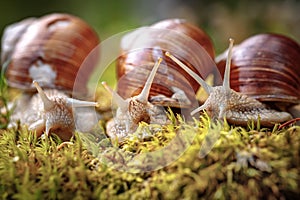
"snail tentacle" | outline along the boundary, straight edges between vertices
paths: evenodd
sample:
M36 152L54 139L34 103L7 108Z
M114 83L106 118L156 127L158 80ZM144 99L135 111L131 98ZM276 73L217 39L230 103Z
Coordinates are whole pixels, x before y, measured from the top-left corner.
M43 90L40 86L37 81L34 80L33 83L37 90L39 94L42 101L43 101L44 109L46 111L51 110L55 105L55 103L49 99Z
M143 103L147 103L148 101L148 99L152 83L154 79L156 73L159 66L162 61L162 58L158 58L158 59L153 68L150 74L149 75L147 80L142 91L141 92L141 93L135 98L139 101Z
M121 113L126 113L128 110L129 104L128 106L128 101L127 101L124 99L116 92L110 87L108 86L106 82L103 81L102 84L107 91L112 95L113 99L113 101L117 104L118 108L123 112Z
M204 104L197 108L193 110L193 111L189 114L194 115L202 110L206 109L208 106L206 102Z
M194 72L187 66L174 56L169 52L167 52L164 54L173 60L173 61L181 67L191 76L202 86L205 91L209 94L212 92L212 87L206 83L203 79Z
M79 100L71 98L66 98L66 101L67 105L74 107L97 107L100 105L96 102L92 102Z
M224 90L230 91L230 72L231 64L232 52L234 40L231 37L229 40L230 44L229 46L227 58L226 63L224 76L223 83L223 87L226 89Z

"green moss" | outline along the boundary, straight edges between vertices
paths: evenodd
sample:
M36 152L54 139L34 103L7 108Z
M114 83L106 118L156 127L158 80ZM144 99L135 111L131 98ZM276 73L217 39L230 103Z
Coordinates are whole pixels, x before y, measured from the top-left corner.
M299 194L299 157L300 127L293 126L280 130L276 127L272 129L261 128L251 123L246 128L230 126L226 122L213 124L205 114L192 122L187 123L180 117L170 113L171 124L162 126L141 123L137 131L120 145L113 143L105 136L102 121L92 134L77 133L71 140L72 144L64 144L55 136L43 139L37 138L25 128L11 129L1 129L0 134L0 193L2 199L130 199L227 199L296 198ZM148 137L143 138L139 136L147 133Z
M9 95L8 94L8 88L6 80L4 77L4 70L2 70L6 67L3 65L0 72L0 129L3 128L7 128L7 127L9 120L11 112L9 111L8 106Z

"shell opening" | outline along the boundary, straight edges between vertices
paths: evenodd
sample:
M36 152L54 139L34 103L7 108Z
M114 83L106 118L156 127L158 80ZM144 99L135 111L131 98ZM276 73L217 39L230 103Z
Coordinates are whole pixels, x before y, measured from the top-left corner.
M147 103L148 101L148 99L151 87L152 84L156 73L159 66L162 61L162 58L158 58L158 59L153 68L147 80L143 89L139 95L137 96L137 100L141 102L142 103Z
M230 42L228 50L228 54L226 62L225 71L224 75L223 84L224 88L228 91L230 90L230 70L231 64L232 52L234 40L231 38L230 37L229 42Z
M212 87L210 86L198 75L187 66L174 56L172 55L168 52L167 52L164 54L168 57L181 67L191 76L201 85L201 86L209 95L212 91Z
M52 109L55 105L55 103L49 99L43 90L40 86L37 81L34 80L33 83L37 90L40 96L42 101L43 101L44 106L44 110L48 110Z
M111 93L114 102L117 103L118 107L120 108L122 112L126 112L128 109L128 102L125 100L116 92L111 88L108 86L106 82L102 82L102 84L107 91Z

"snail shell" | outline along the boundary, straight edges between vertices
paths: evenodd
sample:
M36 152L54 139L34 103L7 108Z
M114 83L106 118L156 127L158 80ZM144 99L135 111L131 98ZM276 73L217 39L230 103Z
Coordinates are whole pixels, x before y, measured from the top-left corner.
M199 84L188 74L175 63L170 61L170 59L164 55L164 52L169 51L173 53L196 73L204 78L218 69L210 66L215 66L211 58L214 58L214 49L210 38L206 33L196 26L189 23L184 20L176 19L168 19L157 23L149 27L145 27L132 32L124 36L121 42L121 55L117 61L117 74L118 80L117 91L122 98L126 99L140 93L147 78L157 59L161 56L164 60L161 64L160 68L157 72L150 91L149 99L152 104L156 104L173 107L189 107L196 101L195 97L195 93L199 88Z
M77 17L67 14L50 14L39 18L29 18L8 26L5 30L2 39L2 52L1 57L2 63L8 63L5 74L9 85L23 90L32 91L36 91L32 84L33 80L38 81L43 88L53 88L70 92L72 91L75 80L80 83L76 87L76 92L85 94L87 90L86 86L90 75L97 62L97 57L95 53L93 56L87 57L91 52L99 43L99 38L95 31L85 22ZM85 67L84 73L77 76L77 73L80 67ZM82 66L83 61L88 57L87 65Z
M264 102L283 102L286 104L292 104L299 103L300 97L300 48L299 44L286 36L278 34L257 34L245 40L241 43L233 48L231 65L230 84L233 90L237 91ZM216 58L218 67L224 72L225 60L225 53Z

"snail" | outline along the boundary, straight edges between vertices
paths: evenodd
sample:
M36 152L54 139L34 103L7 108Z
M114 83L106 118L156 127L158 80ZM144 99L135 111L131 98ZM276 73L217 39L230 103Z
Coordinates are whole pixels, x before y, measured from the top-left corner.
M25 100L27 97L18 102L17 111L13 113L12 119L20 120L21 124L28 126L29 130L35 131L37 137L41 136L44 131L46 136L50 135L50 130L60 137L63 141L67 141L73 136L75 129L75 116L73 113L76 108L81 107L92 107L97 106L97 103L95 102L82 101L70 98L64 93L60 91L52 89L44 91L43 90L36 81L33 81L34 86L38 89L38 94L32 95L27 103Z
M104 82L102 83L105 88L112 94L113 100L117 103L118 107L116 114L114 118L107 122L106 131L108 136L112 139L117 139L119 143L126 137L132 133L136 130L140 122L152 123L159 124L164 124L168 123L168 120L165 111L162 107L151 104L148 100L149 95L151 86L155 75L159 66L163 59L159 58L148 77L146 82L140 94L134 96L127 99L123 99L118 93L114 91Z
M205 103L196 109L191 113L192 115L200 111L205 109L211 118L221 120L225 119L230 123L238 125L247 125L250 119L256 122L260 119L260 124L264 126L272 126L276 123L284 122L292 118L290 114L286 112L276 111L278 110L271 109L264 104L257 100L244 94L237 92L230 88L230 73L231 57L233 45L233 39L230 39L230 45L228 51L228 56L225 69L223 84L222 86L218 86L212 87L205 83L205 81L195 73L188 68L185 64L175 57L168 52L166 52L166 56L170 57L171 59L179 65L198 81L205 90L209 95Z
M121 43L121 54L117 60L116 68L118 81L117 86L117 92L122 98L127 99L140 93L146 80L148 74L152 69L156 60L161 56L164 60L161 64L160 70L156 73L155 80L150 91L149 100L153 105L168 106L174 108L189 108L198 103L195 97L195 92L198 91L200 85L186 72L164 55L164 52L168 51L175 52L178 57L196 73L204 78L211 74L215 74L219 72L213 61L214 57L214 49L210 38L205 32L196 26L181 19L167 19L156 23L148 27L143 27L128 34L123 37ZM216 77L216 82L221 80L221 78ZM209 56L211 59L207 59Z
M82 101L70 97L73 96L86 96L88 91L87 86L88 79L97 63L98 53L93 51L99 43L99 38L95 31L85 22L79 18L68 14L58 14L54 13L38 18L29 18L8 26L5 30L2 39L2 44L1 61L4 67L5 76L10 87L21 89L23 92L22 96L15 102L15 106L10 121L10 127L15 126L19 120L21 124L27 126L30 130L35 131L37 136L41 136L44 131L47 136L53 131L64 141L70 139L74 132L78 122L87 117L91 117L91 120L85 119L87 121L94 121L94 115L87 112L89 111L78 107L93 107L98 105L94 102ZM84 127L79 127L83 130L87 130L91 128L91 124L87 122L88 126Z
M233 90L240 92L265 103L269 103L269 105L277 105L278 108L288 107L293 104L298 104L300 99L300 72L300 45L288 37L280 34L268 33L254 35L248 38L238 45L234 46L232 51L231 77L230 82ZM220 70L223 71L225 63L226 51L215 59Z

